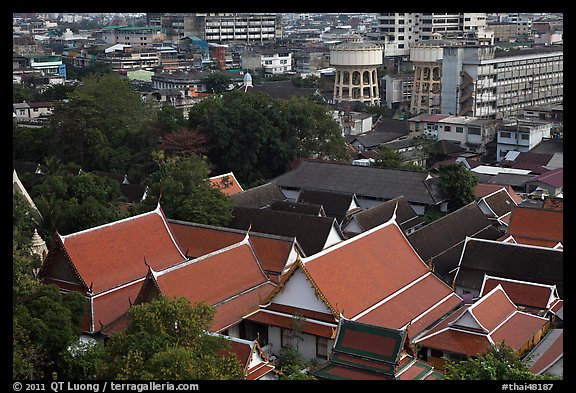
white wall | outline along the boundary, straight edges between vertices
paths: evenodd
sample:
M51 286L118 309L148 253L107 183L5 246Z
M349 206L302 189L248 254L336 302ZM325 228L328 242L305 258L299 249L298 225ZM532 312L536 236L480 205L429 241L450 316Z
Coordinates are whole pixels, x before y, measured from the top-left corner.
M297 268L286 283L283 290L278 293L273 299L273 303L281 304L329 314L331 313L325 304L317 297L311 284L307 279L305 275L300 268Z

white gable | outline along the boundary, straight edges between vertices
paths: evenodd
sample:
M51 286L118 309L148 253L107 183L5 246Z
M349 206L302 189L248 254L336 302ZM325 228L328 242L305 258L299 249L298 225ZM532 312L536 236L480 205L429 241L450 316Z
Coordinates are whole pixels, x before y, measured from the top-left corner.
M323 249L325 249L344 240L334 225L332 225L332 227L329 233L324 246Z
M331 314L331 312L321 299L318 298L312 285L307 278L300 267L298 267L287 281L283 289L275 295L271 302L275 303L310 310Z

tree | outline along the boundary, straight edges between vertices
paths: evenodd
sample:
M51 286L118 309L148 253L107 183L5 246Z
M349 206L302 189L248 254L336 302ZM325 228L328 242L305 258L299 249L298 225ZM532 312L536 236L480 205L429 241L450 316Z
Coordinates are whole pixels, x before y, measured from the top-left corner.
M143 202L134 207L134 212L142 212L154 209L159 200L165 213L169 218L212 225L225 225L231 220L232 204L228 196L217 189L211 187L208 181L210 171L206 159L194 154L183 157L165 157L161 151L156 157L158 169L147 178L146 183L149 187L148 196Z
M489 348L486 353L476 356L468 356L466 360L462 361L446 361L446 366L444 378L448 380L539 380L558 379L550 376L533 374L528 366L522 361L517 353L514 349L502 342Z
M129 310L127 330L111 335L102 355L97 361L97 376L101 379L128 379L132 380L171 379L186 380L215 379L244 379L243 368L230 350L229 342L219 336L206 334L215 314L215 309L202 301L193 305L185 298L172 298L161 297L148 303L135 305Z
M119 183L106 177L98 176L84 171L81 175L65 174L45 175L44 181L29 189L30 194L46 222L45 224L49 232L56 228L60 234L67 234L115 221L127 217L127 213L121 210L118 204L122 199Z
M233 171L240 181L250 187L268 180L285 172L296 158L301 156L338 159L346 157L346 146L337 123L332 120L326 107L304 98L295 98L287 101L273 100L268 94L257 92L248 94L238 91L231 91L216 97L207 98L194 105L189 114L189 128L197 131L208 137L210 149L207 155L217 172L222 173Z
M205 85L208 92L218 94L222 93L228 90L231 80L229 76L226 72L216 71L202 79Z
M196 131L187 129L181 129L173 131L161 138L160 150L164 151L169 156L181 156L185 157L194 154L204 155L210 150L207 145L208 141L208 138L202 134Z
M145 124L156 117L156 111L143 102L127 81L114 74L92 75L84 79L84 83L69 95L69 101L57 104L49 121L54 134L52 153L59 156L63 162L74 161L86 170L115 170L126 172L131 163L130 155L141 149L138 142L141 137L141 131ZM122 163L122 167L115 166L115 162Z
M52 372L61 373L61 362L62 354L67 351L68 347L79 339L81 333L80 328L81 320L87 307L87 301L82 295L76 292L70 292L65 295L61 294L57 285L45 285L39 284L24 292L14 299L13 312L13 360L13 377L20 378L42 379L51 376Z
M387 148L382 148L379 152L375 158L375 161L371 164L374 166L384 168L403 168L403 162L402 155L398 151Z
M475 200L475 196L474 192L475 188L478 183L478 179L473 172L469 171L465 167L458 163L452 163L450 164L442 164L440 167L439 185L441 190L447 197L451 206L452 211L456 210Z
M296 96L286 100L279 101L280 110L285 114L288 130L290 130L292 135L296 135L297 141L296 157L302 157L341 160L348 160L349 157L339 124L332 117L330 111L326 105L315 102L305 97Z

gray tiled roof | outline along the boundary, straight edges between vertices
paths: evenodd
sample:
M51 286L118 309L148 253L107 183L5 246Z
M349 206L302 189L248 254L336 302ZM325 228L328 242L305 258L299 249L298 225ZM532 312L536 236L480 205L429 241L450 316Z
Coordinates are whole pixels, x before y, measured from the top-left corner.
M390 220L395 209L396 209L396 221L403 231L407 230L423 223L424 218L418 215L413 209L403 196L391 200L381 204L361 211L355 214L354 217L365 231L373 228ZM396 207L396 203L398 203L397 208Z
M321 251L324 247L333 228L339 231L339 228L334 218L314 216L305 214L292 213L267 209L236 207L233 211L233 218L228 227L233 228L258 232L281 236L295 237L306 255L309 256ZM340 231L340 236L343 240L343 236Z
M475 239L468 239L465 245L454 281L454 285L473 289L480 290L485 274L505 278L557 286L559 296L563 299L563 252L549 248Z
M407 236L409 241L420 256L427 263L431 261L435 272L444 279L448 277L450 271L457 267L466 237L471 237L495 240L504 235L494 227L475 202L471 202L457 210L442 217L424 226Z
M268 183L261 185L230 196L233 206L238 207L262 208L271 205L273 202L286 200L286 198L278 186L272 183Z
M368 167L331 162L313 161L303 161L297 168L271 180L271 182L281 187L289 187L295 189L305 189L329 191L342 193L353 194L360 198L365 197L385 200L389 200L403 195L411 203L430 205L436 205L447 199L441 194L438 183L438 178L428 178L428 172L372 167Z

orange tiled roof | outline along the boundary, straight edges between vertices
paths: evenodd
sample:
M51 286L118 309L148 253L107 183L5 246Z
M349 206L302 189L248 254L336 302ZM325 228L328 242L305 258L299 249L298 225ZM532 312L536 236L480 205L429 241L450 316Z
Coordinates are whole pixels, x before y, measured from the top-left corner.
M226 247L239 242L246 236L246 231L221 227L196 224L173 220L169 220L169 226L182 250L190 257L196 258ZM266 271L281 273L285 268L291 252L295 245L294 238L286 238L270 235L250 232L249 239L260 262Z
M215 305L216 309L216 313L209 331L221 331L236 323L240 322L244 316L258 309L262 299L266 298L276 286L270 282L266 282L239 295L222 303Z
M94 297L93 300L93 306L90 307L91 311L91 329L85 331L99 331L101 327L110 323L128 311L130 307L130 303L135 300L144 280L137 280L129 285Z
M541 243L533 245L540 245L544 242L546 247L553 247L559 242L563 242L563 212L561 211L524 207L516 207L512 212L511 218L507 230L507 234L512 235L518 243L531 244L534 242Z
M175 242L167 226L163 212L159 206L153 211L135 216L122 220L83 231L60 237L62 243L72 263L87 287L93 285L92 292L96 294L145 276L148 270L145 262L156 270L161 270L182 262L186 259Z
M228 173L212 177L209 178L210 185L213 187L218 189L222 192L227 195L233 195L240 192L244 191L242 187L234 176L233 171Z
M502 288L497 286L479 301L468 308L468 310L483 328L487 330L487 332L491 332L504 320L516 311L516 306L512 303L507 295Z
M304 260L302 266L311 280L331 306L343 314L345 318L351 319L429 272L430 270L413 249L401 230L393 221L389 222L331 247ZM435 298L439 299L445 296L446 285L437 278L437 283L423 298L431 299Z
M496 277L486 276L480 294L480 298L500 284L514 304L519 305L546 309L550 307L551 301L557 299L556 290L554 286L514 280Z
M266 282L267 278L257 261L251 248L248 243L244 241L230 247L179 265L174 268L158 272L154 274L159 289L166 297L177 297L184 296L192 302L201 300L213 305L249 289Z
M512 317L507 320L497 329L491 334L492 340L496 343L505 342L506 345L510 346L516 350L520 350L524 346L548 323L547 319L530 314L518 311Z
M493 343L499 343L503 341L516 350L520 349L542 329L548 321L544 318L518 311L514 304L510 302L501 286L497 286L473 305L465 305L421 336L415 339L414 343L422 346L465 355L475 355L486 352ZM510 314L510 304L514 308ZM482 331L481 326L487 330Z
M408 288L403 288L401 292L356 320L362 322L396 329L400 329L410 323L408 330L410 337L414 337L423 330L453 309L461 304L462 300L449 286L440 281L431 271L424 278Z

